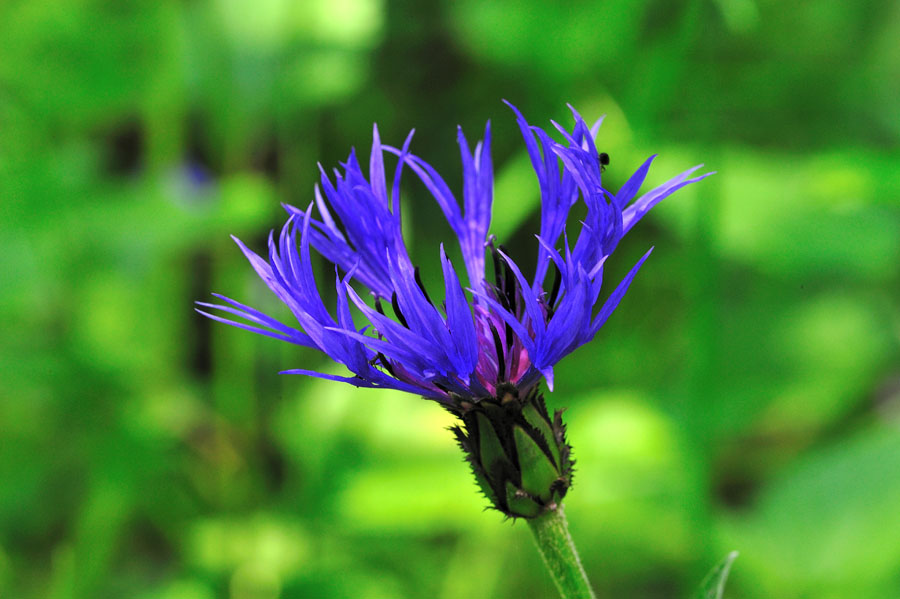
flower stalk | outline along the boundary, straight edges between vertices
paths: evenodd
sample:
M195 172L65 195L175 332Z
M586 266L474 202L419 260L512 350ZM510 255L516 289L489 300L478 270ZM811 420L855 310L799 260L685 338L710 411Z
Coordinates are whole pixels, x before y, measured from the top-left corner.
M596 599L570 534L563 507L561 503L556 509L547 511L539 517L527 520L542 558L553 579L562 599Z

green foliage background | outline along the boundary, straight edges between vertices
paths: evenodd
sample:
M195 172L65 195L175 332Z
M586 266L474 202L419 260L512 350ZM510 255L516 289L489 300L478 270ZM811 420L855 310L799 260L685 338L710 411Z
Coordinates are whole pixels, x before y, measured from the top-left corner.
M620 277L651 244L657 249L599 339L562 363L549 404L566 412L579 469L566 508L587 569L601 597L668 598L685 596L730 549L741 551L725 595L734 598L900 598L900 114L900 5L890 1L659 0L539 1L239 0L5 0L0 6L0 585L1 597L178 599L552 597L554 592L525 528L486 511L448 430L448 415L418 398L275 374L289 367L329 368L313 353L200 319L191 304L212 290L279 311L227 235L234 233L261 250L267 233L284 218L278 202L309 203L319 160L327 169L370 143L373 120L390 144L417 128L414 149L458 184L460 173L454 127L459 122L474 139L488 117L493 120L498 181L493 230L519 256L534 255L538 190L512 117L499 99L514 101L536 125L567 118L566 101L592 119L606 112L599 145L613 157L606 179L615 190L649 153L660 153L648 183L657 183L701 161L720 174L665 201L621 244L607 279ZM405 196L412 250L432 286L438 281L437 242L450 234L425 192L411 184Z

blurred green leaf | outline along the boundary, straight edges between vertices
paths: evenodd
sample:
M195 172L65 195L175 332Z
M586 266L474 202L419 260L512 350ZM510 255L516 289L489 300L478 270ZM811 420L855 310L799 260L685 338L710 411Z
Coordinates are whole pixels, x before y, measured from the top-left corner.
M710 572L701 584L699 591L695 594L696 599L722 599L726 582L732 565L735 560L739 555L737 551L732 552Z
M566 411L578 470L565 504L585 564L601 596L647 599L691 592L690 566L741 546L741 566L729 579L729 593L748 599L895 597L900 550L897 425L900 303L900 180L899 176L900 14L891 2L766 3L753 0L662 2L579 0L559 6L530 1L284 0L179 2L175 0L5 0L0 3L0 563L0 596L20 598L396 597L541 596L554 592L525 530L481 509L485 506L447 429L453 418L435 404L402 394L275 374L288 367L340 372L319 353L205 321L192 311L192 302L219 291L292 322L293 317L251 270L229 233L265 255L267 232L282 223L281 201L307 206L319 171L345 160L352 145L366 156L374 120L392 144L416 126L415 151L433 163L456 194L461 190L459 153L448 132L458 122L473 135L491 117L496 178L492 228L528 270L535 255L540 193L514 120L499 99L514 101L534 125L569 121L568 101L589 120L607 114L597 144L613 158L603 183L615 191L648 154L659 153L646 184L658 184L701 161L718 175L661 203L628 235L606 266L604 295L651 244L656 250L597 339L558 365L551 405ZM461 255L435 205L409 176L403 224L429 290L443 286L436 250L442 241L454 261ZM333 270L323 261L315 265L327 306L333 306ZM583 206L577 204L566 232L574 238Z
M754 511L728 527L730 542L743 546L744 568L748 575L756 576L763 585L753 597L775 592L780 587L782 597L801 597L805 595L837 596L855 589L865 589L874 597L893 587L897 563L900 559L900 514L895 508L900 500L900 480L895 474L900 468L900 434L892 427L874 426L845 439L820 448L786 469L765 488Z

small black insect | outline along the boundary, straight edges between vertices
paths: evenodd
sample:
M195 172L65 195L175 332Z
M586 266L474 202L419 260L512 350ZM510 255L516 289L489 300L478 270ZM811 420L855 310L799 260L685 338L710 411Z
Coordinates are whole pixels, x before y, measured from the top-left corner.
M606 168L610 163L610 159L609 154L605 152L601 152L598 157L601 167L601 172L605 172Z

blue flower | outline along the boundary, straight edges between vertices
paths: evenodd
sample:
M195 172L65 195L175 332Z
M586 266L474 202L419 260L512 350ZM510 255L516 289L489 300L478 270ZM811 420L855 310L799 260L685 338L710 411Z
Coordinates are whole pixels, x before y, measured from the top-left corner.
M537 268L529 280L506 250L488 235L493 197L490 122L473 152L460 129L457 134L463 169L462 205L436 170L409 150L412 132L400 148L382 144L375 126L367 178L354 151L330 176L321 168L321 185L316 187L314 202L304 209L285 205L289 217L277 237L270 233L267 259L235 240L259 276L294 315L298 324L287 325L253 308L216 293L222 304L197 303L238 319L198 310L207 317L250 331L321 351L353 373L349 378L303 369L284 371L346 382L357 386L400 389L451 405L496 397L502 389L513 388L526 395L543 377L552 391L554 364L595 336L618 305L650 251L646 253L603 301L599 302L604 264L622 238L654 205L678 189L712 174L693 176L699 165L638 197L654 155L647 159L615 194L602 185L603 164L594 143L600 120L591 129L574 109L572 131L553 123L564 140L558 143L539 127L531 126L511 103L539 184L541 196L541 225L537 240ZM459 242L468 284L465 288L442 245L440 255L444 284L444 301L436 303L422 284L402 238L400 184L404 170L413 171L437 202ZM336 306L325 306L314 276L309 246L335 265ZM570 210L580 199L587 209L573 246L565 229ZM398 158L391 178L386 171L385 152ZM352 283L368 288L370 299L360 295ZM492 259L491 277L487 275L486 256Z

